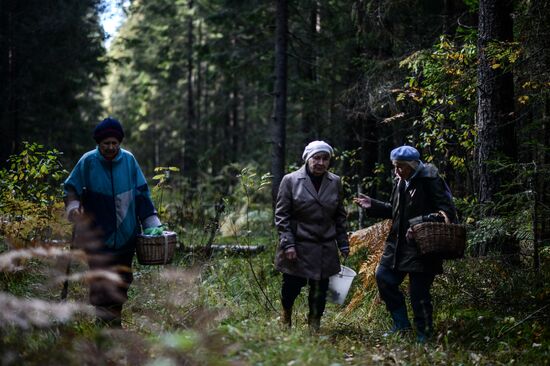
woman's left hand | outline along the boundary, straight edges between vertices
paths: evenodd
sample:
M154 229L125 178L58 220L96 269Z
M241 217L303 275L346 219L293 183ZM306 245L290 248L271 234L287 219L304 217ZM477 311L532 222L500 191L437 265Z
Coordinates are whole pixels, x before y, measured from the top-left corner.
M409 227L406 233L406 238L409 242L410 241L414 240L414 232L411 227Z

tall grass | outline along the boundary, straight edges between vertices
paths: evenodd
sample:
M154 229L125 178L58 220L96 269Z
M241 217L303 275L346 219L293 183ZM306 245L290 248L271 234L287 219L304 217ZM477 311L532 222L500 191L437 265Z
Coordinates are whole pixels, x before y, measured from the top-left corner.
M307 294L304 290L295 304L293 330L283 329L279 323L281 276L274 268L273 261L277 239L272 223L269 200L262 196L262 177L249 170L241 172L241 185L222 194L204 190L189 196L181 190L167 188L163 195L165 222L179 234L181 243L172 266L144 266L134 263L135 278L123 314L123 329L110 329L96 325L87 307L86 265L81 262L75 265L67 303L57 301L64 273L56 260L67 255L67 249L42 247L15 251L0 243L0 365L82 365L369 365L373 364L430 365L548 364L550 359L549 304L550 255L542 254L542 270L537 274L523 264L513 266L497 257L471 258L445 263L445 274L436 278L433 289L435 312L435 338L426 345L418 345L413 336L382 336L392 324L371 278L380 248L381 225L355 235L364 238L353 246L351 255L346 264L359 271L345 306L328 303L319 334L310 334L307 325ZM189 247L199 247L208 241L216 204L222 198L227 207L220 221L229 229L215 237L215 243L265 246L264 252L252 253L213 252L210 256ZM25 323L8 320L18 316ZM41 314L38 321L32 321L32 315Z

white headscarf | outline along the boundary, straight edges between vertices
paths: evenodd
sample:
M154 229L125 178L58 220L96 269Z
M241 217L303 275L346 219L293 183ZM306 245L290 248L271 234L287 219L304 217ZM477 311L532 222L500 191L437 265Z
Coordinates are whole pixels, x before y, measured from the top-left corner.
M332 157L334 153L333 148L327 143L323 141L316 140L311 142L306 146L302 155L304 162L306 162L315 154L319 152L326 152Z

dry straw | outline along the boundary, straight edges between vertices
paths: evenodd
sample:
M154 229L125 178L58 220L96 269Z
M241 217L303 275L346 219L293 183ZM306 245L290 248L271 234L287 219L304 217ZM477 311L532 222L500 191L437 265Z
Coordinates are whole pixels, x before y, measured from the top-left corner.
M358 275L362 285L356 291L345 312L353 310L360 304L364 297L365 293L373 288L375 284L375 270L382 254L385 242L391 226L391 220L385 220L367 228L359 230L351 234L349 239L351 255L362 249L367 249L368 256L360 267Z

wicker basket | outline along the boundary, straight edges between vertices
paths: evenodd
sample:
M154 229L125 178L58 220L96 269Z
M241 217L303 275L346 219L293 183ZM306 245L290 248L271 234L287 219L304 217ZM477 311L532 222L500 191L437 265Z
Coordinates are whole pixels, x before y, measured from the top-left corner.
M143 265L159 265L171 263L173 258L177 241L177 237L176 233L169 231L164 231L162 236L151 236L140 234L137 237L137 245L136 247L138 262Z
M413 226L414 237L421 255L443 259L457 259L463 257L466 244L466 229L463 225L435 222L425 222Z

